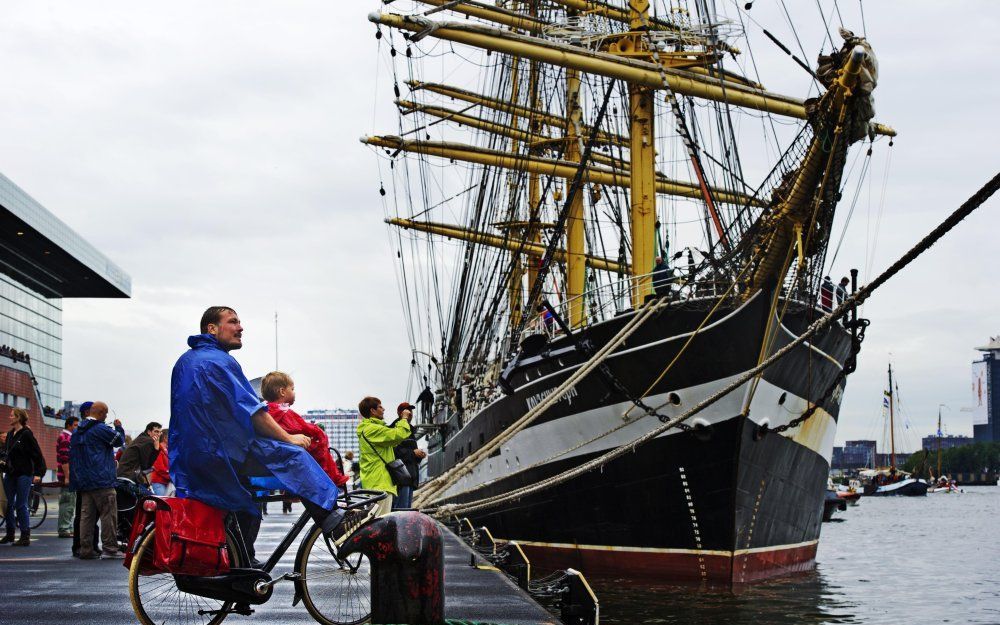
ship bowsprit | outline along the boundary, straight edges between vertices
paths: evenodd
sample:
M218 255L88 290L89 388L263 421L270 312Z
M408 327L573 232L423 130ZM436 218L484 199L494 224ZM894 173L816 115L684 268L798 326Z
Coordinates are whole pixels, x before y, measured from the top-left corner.
M768 432L797 418L824 395L839 374L850 352L850 335L837 324L768 369L756 384L748 383L697 415L688 428L671 430L601 468L511 502L470 515L475 525L487 525L496 537L518 541L538 568L577 568L589 574L732 583L743 583L812 568L819 536L824 494L842 387L830 395L807 421L783 433ZM769 313L768 298L761 294L742 304L720 309L692 340L682 360L647 393L646 388L681 349L715 300L690 301L650 320L606 361L611 371L631 394L641 396L664 417L677 416L757 364ZM662 423L646 414L594 372L543 415L443 493L445 503L471 502L544 481L640 436ZM522 361L510 379L515 392L492 403L470 418L443 446L432 439L429 473L437 476L489 441L575 371L585 359L564 349L566 338L555 340L543 354ZM821 312L792 301L770 340L775 351L792 340ZM613 337L630 316L624 315L580 331L597 346Z

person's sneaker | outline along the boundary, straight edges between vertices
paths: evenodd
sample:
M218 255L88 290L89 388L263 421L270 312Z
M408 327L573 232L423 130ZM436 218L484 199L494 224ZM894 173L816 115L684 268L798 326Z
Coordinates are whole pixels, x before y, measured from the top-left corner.
M329 533L329 537L334 543L338 547L345 542L347 538L376 516L378 509L378 504L373 502L359 508L348 510L344 515L340 523Z
M5 535L3 539L0 539L0 544L7 544L16 542L15 536L13 532L12 532Z
M22 534L18 540L12 544L15 546L30 546L31 542L30 540L30 536L26 534Z
M75 556L82 560L96 560L100 559L101 555L94 553L88 554L82 554Z
M71 532L62 532L58 533L58 538L73 538L74 534Z
M125 558L125 554L120 551L117 551L108 553L106 552L101 554L102 559L115 559L120 560Z

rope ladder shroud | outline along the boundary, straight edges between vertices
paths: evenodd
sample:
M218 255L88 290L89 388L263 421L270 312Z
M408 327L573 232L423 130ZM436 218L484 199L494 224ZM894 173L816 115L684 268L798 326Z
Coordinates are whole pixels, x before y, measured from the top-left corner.
M998 173L935 228L870 283L861 287L830 312L814 322L799 336L755 367L745 372L724 388L703 400L684 413L631 441L579 466L548 478L544 482L515 489L506 493L462 504L448 504L426 511L435 514L464 514L490 508L556 486L587 472L597 469L623 455L632 451L702 411L764 371L798 346L829 326L855 306L864 302L870 295L931 247L965 218L978 208L1000 189L1000 173ZM568 384L576 381L570 378L547 398L553 397L561 390L563 394L569 389ZM638 316L632 321L645 320L646 316ZM512 435L501 435L505 443ZM524 416L537 417L533 410ZM605 354L603 349L592 361ZM649 306L645 310L647 314L655 307ZM472 469L466 468L463 475ZM543 405L544 400L535 409Z

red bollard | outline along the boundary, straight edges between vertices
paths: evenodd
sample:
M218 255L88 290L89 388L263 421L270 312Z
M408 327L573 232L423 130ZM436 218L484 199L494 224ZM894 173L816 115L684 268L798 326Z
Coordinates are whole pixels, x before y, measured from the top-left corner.
M397 512L375 520L353 535L340 549L343 556L358 552L365 554L371 563L371 619L373 624L405 623L415 625L439 625L443 623L444 589L443 547L439 530L435 522L427 516L417 512Z

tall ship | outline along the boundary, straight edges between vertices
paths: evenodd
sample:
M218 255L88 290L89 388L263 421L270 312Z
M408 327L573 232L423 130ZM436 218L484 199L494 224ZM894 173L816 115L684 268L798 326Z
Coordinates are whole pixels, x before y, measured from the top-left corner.
M379 183L413 354L410 391L420 397L430 479L417 492L416 503L441 515L458 514L523 548L536 569L575 567L591 574L740 584L814 567L839 406L867 324L852 310L702 411L687 413L790 344L852 292L851 280L830 280L850 219L835 220L839 203L855 206L874 152L896 133L873 119L877 63L868 39L836 24L840 11L821 7L824 54L811 66L783 11L767 26L750 3L679 2L559 0L394 0L370 14L380 54L375 123L391 123L391 133L362 137L378 157ZM761 82L771 73L803 86L803 98L769 91Z

